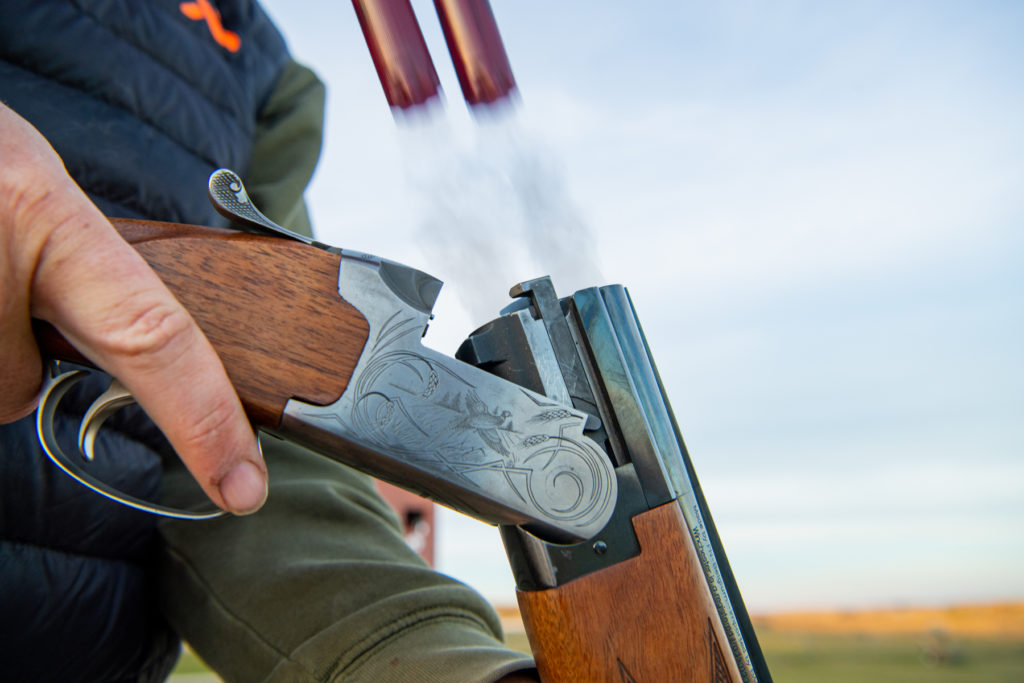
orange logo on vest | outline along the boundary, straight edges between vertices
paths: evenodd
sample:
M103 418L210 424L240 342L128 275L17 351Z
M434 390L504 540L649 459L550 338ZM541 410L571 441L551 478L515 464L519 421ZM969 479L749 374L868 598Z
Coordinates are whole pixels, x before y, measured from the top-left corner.
M196 0L192 2L182 2L179 6L180 11L188 18L194 20L205 20L212 36L217 43L231 52L237 52L241 44L241 39L237 34L224 28L218 10L212 6L208 0Z

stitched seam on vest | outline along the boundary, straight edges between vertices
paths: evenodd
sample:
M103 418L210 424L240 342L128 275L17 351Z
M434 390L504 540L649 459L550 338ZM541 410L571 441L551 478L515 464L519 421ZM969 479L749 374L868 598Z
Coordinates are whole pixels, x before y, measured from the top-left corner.
M288 51L283 38L273 28L269 18L262 11L259 5L252 4L253 19L247 27L251 30L242 37L244 45L248 45L258 53L256 59L270 65L269 70L273 74L266 84L265 92L260 92L256 108L253 113L257 114L262 109L266 99L273 91L274 85L280 77L283 67L288 61ZM178 15L159 5L153 9L179 20ZM281 42L281 49L277 49L276 43L275 38ZM252 134L255 134L255 118L254 123Z
M36 78L41 78L60 85L130 115L141 123L157 133L189 154L198 158L213 167L219 167L219 163L201 150L193 149L178 139L163 128L145 118L139 113L133 112L116 102L85 89L76 84L49 74L44 74L27 68L19 64L6 60L2 60L7 64Z
M148 565L130 557L117 555L117 556L84 553L58 545L49 545L23 538L4 535L0 537L0 541L7 544L36 550L45 553L54 553L87 561L96 561L125 564L144 571Z
M263 12L261 7L257 4L252 4L252 11L260 15L259 24L246 38L259 54L257 58L271 65L272 76L264 83L265 87L259 94L253 111L254 123L250 139L255 139L259 126L259 118L269 99L273 94L287 64L293 59L283 37L274 27L270 19ZM250 26L257 24L255 20Z
M188 80L168 64L149 52L144 48L103 23L94 15L86 10L83 13L99 27L117 37L127 45L137 50L151 59L154 65L164 70L185 85L200 98L225 115L227 124L236 129L241 136L247 139L252 139L253 130L248 130L239 121L235 114L224 105L213 100L199 90ZM220 163L199 149L190 145L187 140L181 140L142 112L135 112L114 101L84 89L73 83L47 75L47 77L86 94L130 114L160 133L190 153L204 160L212 166L217 167ZM255 117L252 128L255 129Z
M161 220L153 215L152 208L144 204L136 193L129 194L124 200L115 200L108 197L111 181L105 178L93 183L76 177L75 182L84 192L104 198L108 202L134 211L153 220ZM212 166L217 165L213 162L203 157L201 158ZM122 218L123 216L112 215L107 218ZM146 444L133 438L129 437L142 445ZM173 143L178 143L167 136Z
M182 73L177 69L175 64L164 60L157 54L149 50L147 45L139 43L134 35L125 33L103 22L102 18L98 16L85 6L78 5L79 9L98 26L114 35L124 43L136 49L151 59L157 66L161 67L184 83L202 99L208 102L216 108L231 117L232 123L237 123L234 118L235 114L231 109L228 102L218 102L209 95L201 91Z
M253 20L248 26L250 32L242 36L243 45L255 46L267 62L273 63L272 52L273 47L267 42L269 38L273 38L276 34L272 31L268 33L267 28L270 24L270 20L260 10L259 5L252 5ZM162 13L176 21L180 19L180 15L162 6L156 6L154 10ZM287 51L283 49L282 53Z
M223 162L214 162L208 154L199 154L183 145L163 129L153 125L117 103L45 73L30 69L20 64L0 57L0 64L25 75L16 75L17 78L34 79L68 91L65 97L77 97L81 96L129 117L133 125L145 130L163 143L174 148L174 153L184 155L197 165L205 165L211 171L223 165ZM146 218L153 220L174 220L173 215L165 213L154 213L153 206L140 204L141 197L133 192L126 192L119 198L111 195L109 188L112 181L109 176L94 176L90 182L78 173L75 178L77 184L91 194L106 201L112 205L120 206L135 212L135 215L111 213L112 217ZM200 222L212 220L217 224L218 216L211 211L211 215L205 219L197 218L188 219L178 218L179 222ZM175 209L182 208L175 199L174 203ZM135 187L123 186L130 190Z

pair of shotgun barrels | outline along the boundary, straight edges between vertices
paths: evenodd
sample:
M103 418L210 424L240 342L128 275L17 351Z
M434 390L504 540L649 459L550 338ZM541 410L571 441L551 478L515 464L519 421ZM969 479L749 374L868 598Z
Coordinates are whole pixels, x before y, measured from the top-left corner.
M191 313L220 356L254 426L499 527L515 577L522 618L543 681L689 681L770 682L770 675L628 293L622 286L591 287L559 299L548 277L524 282L511 289L512 303L495 319L470 335L452 359L421 344L441 282L418 270L370 255L331 247L276 226L252 206L237 175L223 169L210 177L210 200L240 230L118 219L111 221ZM91 489L136 507L178 517L206 517L207 512L174 510L130 498L92 478L78 458L68 457L53 438L52 419L61 396L83 371L61 371L57 363L36 416L40 439L51 460ZM85 415L80 449L91 459L91 441L105 418L132 398L112 388ZM42 333L41 344L52 359L84 361L58 334Z

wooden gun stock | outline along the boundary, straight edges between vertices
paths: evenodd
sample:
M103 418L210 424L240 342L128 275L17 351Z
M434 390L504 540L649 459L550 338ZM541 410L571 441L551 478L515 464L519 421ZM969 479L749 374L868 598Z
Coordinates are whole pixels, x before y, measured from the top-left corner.
M684 520L677 504L672 502L634 516L633 523L642 551L638 556L551 589L532 591L517 591L522 616L542 680L546 683L575 683L579 681L644 682L689 681L739 683L741 679Z
M193 317L216 350L252 422L259 427L277 427L290 397L321 406L334 402L343 394L367 339L369 326L365 318L338 294L340 256L295 241L200 226L112 218L112 225L143 257ZM78 361L84 360L51 327L37 334L42 348L55 357Z

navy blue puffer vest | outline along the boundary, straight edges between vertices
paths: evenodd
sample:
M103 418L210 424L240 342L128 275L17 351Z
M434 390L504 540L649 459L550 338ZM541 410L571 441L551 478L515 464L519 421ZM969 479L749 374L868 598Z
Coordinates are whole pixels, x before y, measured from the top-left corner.
M205 194L205 181L216 167L230 167L245 176L258 111L288 57L281 37L257 4L243 0L215 0L219 15L208 0L187 3L176 0L5 0L0 3L0 98L35 125L61 154L70 173L108 215L216 225L223 221L211 208ZM234 53L216 41L222 31L239 36L240 48ZM183 6L194 6L197 19L186 17Z
M71 175L107 215L215 225L225 223L210 207L205 190L207 176L218 167L231 167L245 176L258 114L289 58L282 38L256 3L243 0L3 0L0 4L0 99L40 129L61 156ZM148 569L155 533L154 518L112 503L78 486L46 461L37 444L31 419L0 427L0 677L5 680L118 681L162 680L175 659L179 644L155 610ZM143 416L121 420L105 434L108 473L114 484L136 495L154 498L159 486L159 451L166 449L159 434ZM73 433L74 414L86 405L72 398L59 422L62 433Z

